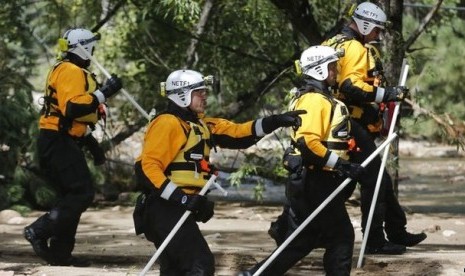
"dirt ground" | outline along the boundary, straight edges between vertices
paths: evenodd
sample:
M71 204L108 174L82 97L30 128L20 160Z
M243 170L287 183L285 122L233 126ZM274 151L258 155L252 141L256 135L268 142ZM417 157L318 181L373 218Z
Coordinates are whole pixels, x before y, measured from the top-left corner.
M363 268L356 268L361 246L360 213L359 206L347 205L356 234L352 275L366 276L393 275L465 275L465 163L463 158L403 158L401 162L399 194L400 201L408 215L408 230L412 232L424 232L428 234L428 238L418 246L408 249L405 254L396 256L376 255L365 256ZM22 229L43 213L34 211L27 217L9 221L0 225L0 276L23 275L36 275L40 276L65 275L69 276L86 275L138 275L156 250L144 237L135 235L132 220L132 207L124 206L113 206L98 209L92 208L83 214L78 230L76 246L74 252L76 256L82 256L92 260L92 266L87 268L59 267L45 265L33 252L29 244L22 236ZM270 222L274 220L281 210L279 205L262 205L224 201L218 201L214 218L205 224L201 224L201 228L216 258L216 275L234 275L241 269L250 267L270 254L276 246L267 233ZM323 250L319 249L314 251L289 271L287 275L324 275L322 264ZM158 275L156 263L147 275Z

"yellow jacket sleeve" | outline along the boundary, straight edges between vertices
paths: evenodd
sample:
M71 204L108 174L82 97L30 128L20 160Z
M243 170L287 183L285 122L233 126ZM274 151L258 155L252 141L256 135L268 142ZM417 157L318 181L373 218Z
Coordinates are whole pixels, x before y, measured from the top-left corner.
M211 118L207 117L203 119L208 126L210 130L214 143L220 147L224 148L237 149L241 149L246 148L256 143L261 137L258 137L254 128L256 121L250 121L243 123L234 123L234 122L219 118Z

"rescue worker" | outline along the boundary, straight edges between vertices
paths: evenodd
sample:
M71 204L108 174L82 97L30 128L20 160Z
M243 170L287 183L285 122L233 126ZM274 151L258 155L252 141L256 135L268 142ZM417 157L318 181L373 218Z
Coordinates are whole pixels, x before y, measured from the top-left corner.
M138 185L142 187L144 193L139 197L134 213L134 221L137 234L144 233L147 239L159 247L187 209L193 211L159 257L161 275L214 275L215 268L214 257L196 222L206 223L214 214L214 203L198 193L208 180L212 169L209 163L209 154L211 149L217 147L236 149L246 148L256 143L265 135L280 127L300 126L299 114L303 111L294 111L258 119L239 124L223 119L204 116L207 105L207 86L210 78L205 78L201 73L191 70L178 70L171 73L161 87L169 99L167 111L156 116L147 127L142 152L135 164L135 172Z
M99 106L105 103L107 99L119 91L122 86L121 80L116 76L110 77L103 86L99 85L94 75L86 69L91 63L88 54L92 55L99 36L86 29L80 28L74 28L66 31L63 37L59 41L61 56L47 76L44 103L39 121L38 152L40 167L51 183L57 191L57 201L53 208L24 229L24 236L31 244L36 254L51 265L70 266L89 266L90 262L86 259L74 257L72 253L75 245L75 236L81 214L87 209L94 199L94 192L93 183L83 150L80 148L84 145L95 148L97 142L91 133L91 129L98 120L98 115ZM101 164L105 158L101 151L95 162ZM77 47L79 42L84 49Z
M376 53L369 45L380 40L382 32L386 29L387 19L386 15L377 5L367 2L363 2L357 6L349 24L343 27L341 33L325 41L322 45L328 45L337 49L345 49L345 56L338 61L339 74L338 79L338 96L348 107L352 120L352 132L359 151L351 153L351 160L361 164L376 148L375 139L379 134L383 124L378 104L402 101L408 93L407 87L401 86L387 86L379 84L380 70L381 59L376 57ZM381 185L367 243L366 254L401 254L405 252L407 246L414 246L426 238L426 233L414 234L407 232L406 227L407 222L405 213L402 209L394 192L391 178L385 169L383 173ZM360 181L361 191L362 230L364 233L381 163L381 158L377 157L367 167L367 172Z
M337 69L336 62L344 52L336 52L333 48L326 46L312 46L303 52L298 64L301 69L302 75L300 86L296 90L290 105L291 110L302 109L308 112L302 116L302 125L296 130L292 131L291 140L291 149L287 149L283 159L284 165L288 170L290 177L286 187L286 196L288 200L289 207L286 220L290 221L288 235L297 228L291 225L300 225L347 177L358 179L365 169L358 164L350 162L348 156L350 133L349 113L345 105L334 97L329 88L336 84ZM263 271L261 275L282 275L300 260L316 248L324 248L325 252L323 257L324 269L327 275L350 275L354 240L354 231L345 204L346 195L340 192L295 238ZM266 262L266 258L248 271L239 273L239 275L252 275Z

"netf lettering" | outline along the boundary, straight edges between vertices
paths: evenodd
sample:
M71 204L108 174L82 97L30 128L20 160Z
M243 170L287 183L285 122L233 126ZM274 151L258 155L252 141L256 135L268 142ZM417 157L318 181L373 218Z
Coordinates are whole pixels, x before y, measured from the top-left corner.
M186 86L190 85L189 81L185 81L180 80L176 81L172 81L172 85L177 86Z
M366 10L361 11L363 12L363 14L370 18L377 18L378 16L376 13Z

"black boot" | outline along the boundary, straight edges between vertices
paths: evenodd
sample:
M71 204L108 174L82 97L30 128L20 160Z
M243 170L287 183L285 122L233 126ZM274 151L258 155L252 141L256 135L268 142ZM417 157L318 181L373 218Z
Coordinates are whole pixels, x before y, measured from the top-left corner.
M282 224L280 228L279 221L279 217L278 220L275 222L271 222L270 229L269 227L268 234L269 234L271 238L273 238L278 246L282 244L284 242L285 238L285 233L283 233L282 228Z
M401 234L398 235L388 236L389 240L393 243L403 245L409 247L415 246L421 242L426 239L427 235L425 233L413 234L405 231Z
M84 258L71 256L71 257L64 259L60 258L56 258L50 262L49 261L50 265L55 266L65 266L84 267L88 267L92 264L91 263L88 259Z
M38 237L38 236L32 227L33 226L28 226L24 228L24 233L23 233L26 240L29 241L32 246L33 249L37 256L48 262L51 258L48 245L47 243L47 239Z
M403 245L395 244L391 242L386 241L385 243L379 246L373 246L367 245L366 250L366 254L377 254L396 255L400 255L406 252L406 247Z
M276 221L271 223L268 233L275 241L278 247L298 228L299 224L297 220L296 216L291 207L285 208L282 214L278 217Z
M50 239L50 250L52 257L48 264L55 266L68 266L83 267L87 267L91 265L90 261L84 258L79 258L72 256L72 252L74 248L75 240L74 238L59 238L55 236Z
M37 256L48 262L50 260L51 254L49 250L48 241L52 234L53 223L50 218L49 213L46 213L38 218L38 219L28 226L24 228L23 234L26 240L32 245L33 249Z
M286 238L286 234L288 230L288 218L289 216L288 209L285 208L280 216L279 215L277 219L275 222L271 222L270 229L269 227L268 233L275 241L277 245L278 246L279 246L284 242Z

